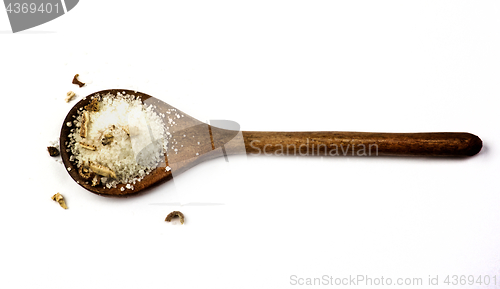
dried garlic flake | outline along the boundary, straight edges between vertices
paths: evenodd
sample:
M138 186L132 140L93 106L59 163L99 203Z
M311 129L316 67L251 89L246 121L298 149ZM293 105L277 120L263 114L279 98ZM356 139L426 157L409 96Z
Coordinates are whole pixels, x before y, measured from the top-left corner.
M83 142L79 142L79 144L80 144L82 148L84 148L88 150L96 151L98 149L95 146L87 144Z
M87 137L88 125L89 120L90 120L88 111L84 111L82 115L82 122L80 130L80 135L82 138L86 138Z
M56 147L50 146L48 147L47 148L47 149L49 153L49 155L55 157L53 156L58 156L60 154L58 149Z
M68 208L63 197L60 193L56 193L56 194L52 196L52 200L53 200L59 203L62 208L67 209L68 209Z
M93 98L91 102L87 105L84 108L89 111L93 111L95 112L99 111L99 102L97 98Z
M174 211L170 213L169 213L166 218L165 221L167 222L171 222L172 219L176 217L179 217L179 220L181 224L184 224L184 214L179 211Z
M112 143L113 139L114 138L112 134L108 133L104 135L102 140L102 144L105 146L111 143Z
M72 82L74 84L79 85L77 86L82 87L86 84L84 83L80 81L79 82L78 76L79 78L79 74L76 74L73 79Z
M75 95L76 94L72 91L68 91L70 92L67 92L66 96L67 96L65 100L67 102L71 101L74 97Z
M117 177L115 173L110 169L109 168L102 165L92 163L91 161L89 165L91 170L97 174L106 177L110 177L116 179Z

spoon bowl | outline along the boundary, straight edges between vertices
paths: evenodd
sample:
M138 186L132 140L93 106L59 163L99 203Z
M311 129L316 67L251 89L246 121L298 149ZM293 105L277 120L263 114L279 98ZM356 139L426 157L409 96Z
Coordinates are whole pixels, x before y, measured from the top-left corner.
M470 133L456 132L411 133L333 132L272 132L240 131L236 129L225 129L202 122L162 101L144 93L123 89L109 89L93 93L78 102L69 112L64 120L60 135L60 149L63 162L70 176L83 188L100 195L123 196L134 194L172 179L174 175L182 172L204 161L229 154L245 154L257 155L261 154L313 156L413 156L436 157L468 157L476 154L482 149L482 142L480 138ZM91 102L92 97L107 94L115 95L122 94L134 95L139 98L143 104L152 105L155 112L163 116L163 124L170 132L169 147L165 155L165 161L161 163L141 180L135 183L132 190L125 184L119 184L115 187L94 186L79 174L77 164L71 160L70 137L73 128L65 124L72 122L81 110ZM158 147L157 140L153 140L149 147L154 148Z
M172 179L173 174L180 173L201 162L221 156L221 150L215 150L228 142L239 132L218 128L214 128L192 117L162 101L144 93L123 89L110 89L92 93L75 104L64 120L60 135L60 147L62 160L70 175L79 185L92 192L101 195L121 196L134 194L153 186ZM73 121L80 111L92 101L92 97L106 94L117 95L133 95L139 98L143 104L152 105L155 112L160 115L166 115L174 113L173 117L163 117L163 125L170 128L170 139L176 142L177 151L165 154L165 162L161 162L155 169L133 185L133 190L127 188L127 184L119 184L114 188L107 188L103 186L93 186L89 180L84 178L79 174L77 163L71 160L70 137L73 127L65 124ZM154 140L145 149L161 147L160 140ZM234 153L235 144L232 149L226 151ZM141 151L136 158L140 159ZM214 135L218 141L214 142ZM174 119L173 124L170 120Z

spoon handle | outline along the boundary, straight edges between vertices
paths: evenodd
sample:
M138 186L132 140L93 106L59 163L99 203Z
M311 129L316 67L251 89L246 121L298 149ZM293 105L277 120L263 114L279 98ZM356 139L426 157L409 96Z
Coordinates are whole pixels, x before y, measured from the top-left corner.
M393 156L443 156L452 157L471 156L476 154L482 149L482 140L475 135L468 133L445 132L435 133L382 133L360 132L270 132L242 131L243 137L247 154L302 155L331 156L376 156L380 155Z

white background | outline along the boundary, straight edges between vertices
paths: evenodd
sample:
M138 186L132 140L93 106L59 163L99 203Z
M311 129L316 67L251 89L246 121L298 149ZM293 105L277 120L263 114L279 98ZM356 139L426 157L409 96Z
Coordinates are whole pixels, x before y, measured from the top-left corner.
M439 276L440 285L447 275L495 275L500 287L500 188L498 182L500 166L497 101L500 91L500 2L492 1L99 1L81 1L71 12L57 19L21 33L12 34L6 12L0 12L0 71L2 110L0 115L2 196L0 202L0 288L280 288L312 286L291 286L291 275L303 278L367 275L372 278L424 278ZM222 158L197 166L174 180L137 197L116 199L95 195L78 186L56 159L49 157L45 147L58 138L64 117L76 101L64 103L66 91L76 91L78 98L105 88L130 88L151 94L201 120L226 119L237 121L243 130L422 132L471 132L481 137L485 145L480 155L467 159L393 158L231 157L227 164ZM187 216L185 226L163 222L166 214L179 209ZM57 191L65 195L69 209L65 211L50 199ZM87 85L81 89L70 83L76 72Z

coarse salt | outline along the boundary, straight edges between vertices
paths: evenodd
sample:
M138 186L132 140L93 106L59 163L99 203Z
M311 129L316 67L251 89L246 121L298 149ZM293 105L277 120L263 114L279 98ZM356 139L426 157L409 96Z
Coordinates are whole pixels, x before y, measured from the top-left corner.
M158 114L154 111L152 106L145 105L139 98L125 93L114 95L108 93L102 96L96 95L99 100L99 111L87 111L89 118L86 138L80 135L80 127L83 111L74 119L76 130L69 134L72 156L77 166L88 165L92 163L109 169L115 174L110 178L102 177L101 182L108 188L113 188L120 183L127 184L126 189L134 189L131 184L143 178L164 161L168 139L163 121ZM80 142L94 146L96 150L81 149ZM103 135L112 135L112 142L107 141L103 142Z

